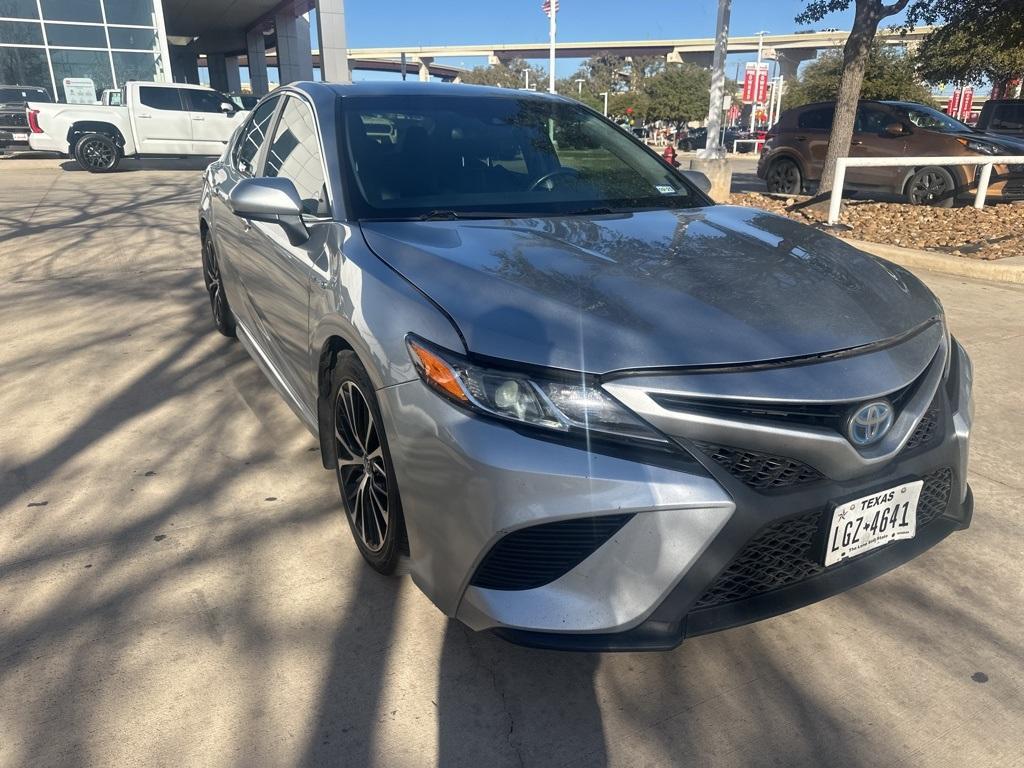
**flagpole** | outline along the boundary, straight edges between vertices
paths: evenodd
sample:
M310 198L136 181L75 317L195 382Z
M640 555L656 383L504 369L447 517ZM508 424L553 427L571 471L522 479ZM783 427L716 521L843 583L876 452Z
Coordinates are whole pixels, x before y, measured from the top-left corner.
M558 0L551 0L551 10L549 16L549 34L550 40L549 63L549 93L555 94L555 59L556 55L555 51L556 39L556 19L558 7Z

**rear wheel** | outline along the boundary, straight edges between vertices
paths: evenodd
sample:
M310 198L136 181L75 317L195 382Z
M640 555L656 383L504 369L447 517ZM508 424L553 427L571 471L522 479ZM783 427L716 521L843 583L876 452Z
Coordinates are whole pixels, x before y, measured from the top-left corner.
M225 293L214 244L208 232L204 232L202 236L202 257L204 281L209 297L215 326L221 334L230 338L237 338L236 323Z
M406 542L404 522L393 466L374 389L364 368L352 351L339 352L332 376L332 391L334 433L337 461L336 473L344 507L352 535L363 558L376 570L384 574L394 574Z
M956 187L953 177L946 169L939 167L929 167L918 170L908 182L906 190L906 198L909 203L915 205L928 205L936 207L951 208L955 204Z
M799 166L792 160L786 158L782 158L771 162L766 178L768 192L782 194L800 194L802 190L802 177Z
M75 145L74 155L77 162L88 171L94 173L103 173L115 170L120 160L120 150L115 142L107 135L94 133L82 136Z

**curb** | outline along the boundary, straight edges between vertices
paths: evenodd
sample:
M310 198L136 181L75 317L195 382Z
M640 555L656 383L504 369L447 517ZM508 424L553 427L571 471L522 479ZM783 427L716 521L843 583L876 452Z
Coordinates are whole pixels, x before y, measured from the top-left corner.
M848 243L861 250L911 269L922 269L947 274L981 279L999 282L1024 285L1024 255L990 261L959 257L942 253L907 248L852 239L845 239Z

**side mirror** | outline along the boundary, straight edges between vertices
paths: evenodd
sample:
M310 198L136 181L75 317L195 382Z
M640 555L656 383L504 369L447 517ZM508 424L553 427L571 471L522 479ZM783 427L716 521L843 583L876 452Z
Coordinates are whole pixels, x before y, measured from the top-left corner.
M890 136L897 137L905 135L907 132L903 125L899 123L890 123L884 128L884 133Z
M303 204L293 183L289 179L277 177L262 177L260 178L244 179L235 185L228 198L228 205L236 216L254 221L279 224L288 236L289 243L294 246L301 245L309 239L309 233L302 219Z
M229 102L220 102L220 110L225 113L229 115L233 114L236 110L235 105Z
M685 170L681 172L688 180L706 194L710 194L712 188L712 184L710 180L703 172L691 170Z

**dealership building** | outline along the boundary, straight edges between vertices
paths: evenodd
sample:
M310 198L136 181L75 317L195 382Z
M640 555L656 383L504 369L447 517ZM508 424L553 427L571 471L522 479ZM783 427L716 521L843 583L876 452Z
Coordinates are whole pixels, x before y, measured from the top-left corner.
M199 83L199 57L204 56L212 87L235 93L241 89L240 67L248 66L250 89L259 96L269 90L268 52L272 52L282 83L313 79L313 55L308 14L318 13L320 38L318 56L324 79L343 82L349 79L342 0L157 0L0 0L0 84L43 86L58 100L65 101L64 78L89 78L99 94L104 88L116 88L131 80Z

